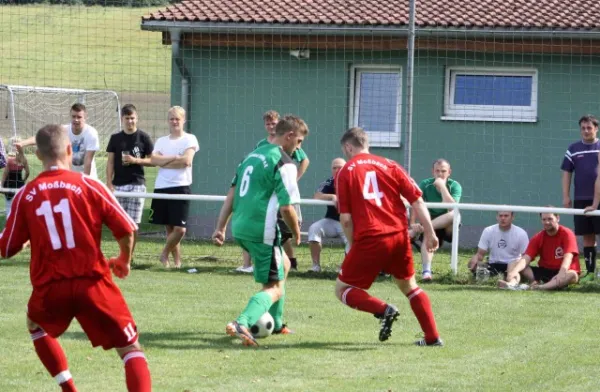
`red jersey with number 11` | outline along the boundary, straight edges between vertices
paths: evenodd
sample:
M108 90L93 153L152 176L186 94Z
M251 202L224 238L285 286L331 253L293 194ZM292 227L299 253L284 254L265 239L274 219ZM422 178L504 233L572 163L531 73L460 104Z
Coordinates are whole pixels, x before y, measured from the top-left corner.
M31 240L31 254L30 275L33 287L39 287L51 281L82 277L93 277L110 276L110 269L100 247L102 227L105 223L116 238L121 238L137 229L136 225L121 207L108 189L100 182L76 172L59 169L43 172L19 191L15 196L7 223L0 237L0 252L3 257L10 257L22 249L24 243Z
M365 237L370 237L400 232L407 229L407 222L406 209L400 195L401 195L411 204L421 197L422 193L418 186L406 172L394 161L372 154L359 154L353 158L339 171L336 181L336 189L339 206L339 212L351 214L353 226L353 239L357 241Z

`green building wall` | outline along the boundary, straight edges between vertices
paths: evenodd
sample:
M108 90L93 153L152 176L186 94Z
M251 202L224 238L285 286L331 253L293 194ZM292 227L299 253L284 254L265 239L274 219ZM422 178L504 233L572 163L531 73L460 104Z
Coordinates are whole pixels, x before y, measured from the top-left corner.
M417 180L430 176L432 160L442 156L452 163L453 177L463 185L463 202L541 206L561 204L560 166L566 147L579 138L577 121L581 114L598 112L597 93L600 86L600 65L593 64L591 57L553 55L480 53L440 51L418 51L415 58L412 175ZM194 161L193 193L224 195L238 163L265 134L261 114L270 109L299 115L308 123L311 132L303 146L311 161L308 171L300 181L302 198L311 198L318 184L330 175L329 165L333 158L340 156L339 138L348 126L350 66L361 64L391 64L403 66L404 90L406 86L406 51L355 51L311 50L309 59L299 60L289 55L289 51L215 47L184 50L185 64L191 74L189 128L199 139L201 148ZM447 66L532 67L538 69L538 121L534 123L453 121L442 120L445 72ZM461 245L475 245L481 228L495 222L493 212L464 212ZM197 220L196 235L209 236L221 203L195 201L191 211ZM398 148L371 148L373 152L403 163L407 146L405 134L406 97L402 99L402 146ZM540 228L537 214L518 215L516 223L532 231ZM322 217L325 208L306 206L303 211L306 232L309 223ZM181 80L177 67L173 64L172 93L173 104L180 104ZM563 223L571 224L572 218L564 216Z

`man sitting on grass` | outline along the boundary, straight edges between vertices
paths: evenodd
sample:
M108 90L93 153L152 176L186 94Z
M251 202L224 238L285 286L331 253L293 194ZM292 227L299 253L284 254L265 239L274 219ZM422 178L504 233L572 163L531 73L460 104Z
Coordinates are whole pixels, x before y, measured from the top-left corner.
M530 289L545 290L558 289L578 282L580 268L578 254L578 247L574 233L569 229L559 224L559 215L554 213L540 213L543 226L543 230L532 237L524 255L517 261L510 264L508 268L506 280L499 280L498 286L505 289L516 290L529 289L528 285L519 283L522 276L532 283ZM531 262L539 255L538 267L530 267Z

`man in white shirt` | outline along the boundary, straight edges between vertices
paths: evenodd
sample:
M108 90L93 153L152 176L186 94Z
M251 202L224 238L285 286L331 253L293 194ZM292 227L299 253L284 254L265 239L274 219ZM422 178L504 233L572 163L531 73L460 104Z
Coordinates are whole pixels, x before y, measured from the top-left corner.
M513 224L514 218L514 212L506 211L498 211L496 218L498 223L494 225L487 227L483 230L478 246L477 253L469 260L468 268L475 274L478 263L483 262L484 257L489 250L489 260L486 266L492 276L506 273L507 267L513 261L518 260L525 251L529 242L528 234L521 228Z
M100 149L98 132L95 128L86 123L87 115L87 111L85 105L77 103L71 106L70 114L71 118L71 123L65 126L68 132L72 147L73 152L72 165L71 169L78 172L82 172L94 178L98 178L97 175L96 166L94 157L96 152Z
M94 156L96 152L100 149L98 132L95 128L86 123L87 115L87 110L84 104L76 103L72 105L70 112L71 120L70 124L63 126L67 131L72 147L73 153L71 170L83 173L97 179L97 174ZM16 147L22 148L35 145L35 137L31 137L21 142L16 144Z

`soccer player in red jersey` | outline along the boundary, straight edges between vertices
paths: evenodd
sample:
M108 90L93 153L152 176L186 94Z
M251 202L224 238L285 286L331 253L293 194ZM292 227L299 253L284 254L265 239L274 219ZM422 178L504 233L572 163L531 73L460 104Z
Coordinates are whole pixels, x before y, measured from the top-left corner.
M339 172L336 180L338 205L342 227L351 247L344 260L336 282L336 296L349 307L370 313L381 319L379 341L386 341L391 335L391 328L399 313L396 307L370 295L367 291L381 271L392 275L401 292L408 298L412 309L424 333L424 338L414 343L420 346L442 346L428 296L416 283L406 212L401 196L409 202L424 228L424 239L427 249L433 251L438 248L438 240L434 232L429 214L417 185L397 163L379 156L370 154L367 135L362 128L350 128L341 139L342 149L349 161Z
M112 194L102 183L80 173L69 171L73 151L66 130L59 125L46 125L38 131L35 138L37 146L36 156L42 161L44 171L15 195L12 210L5 227L0 236L0 253L3 258L13 257L29 240L31 247L30 276L33 289L27 308L27 324L37 355L50 374L64 391L76 391L64 352L57 339L67 328L75 317L95 348L100 345L105 349L115 348L124 363L128 391L151 391L151 380L147 362L138 340L137 328L118 286L112 281L111 270L119 279L129 275L134 231L138 228L120 206ZM107 260L102 253L100 245L102 224L107 225L119 243L120 256Z

